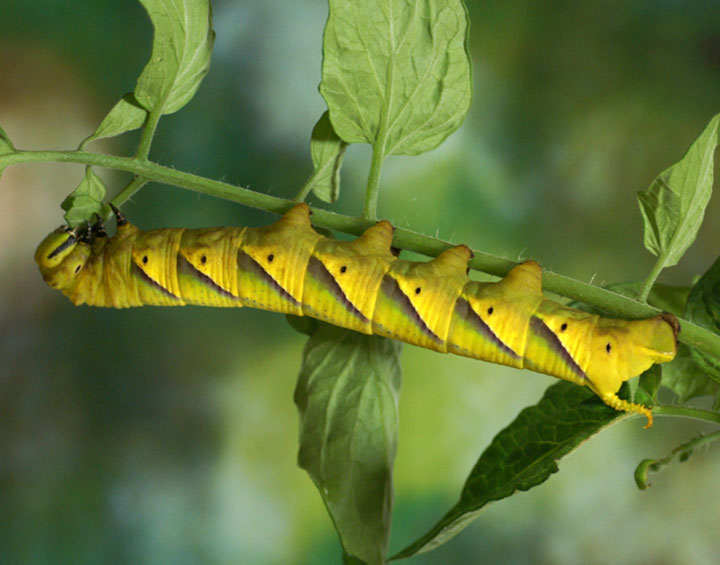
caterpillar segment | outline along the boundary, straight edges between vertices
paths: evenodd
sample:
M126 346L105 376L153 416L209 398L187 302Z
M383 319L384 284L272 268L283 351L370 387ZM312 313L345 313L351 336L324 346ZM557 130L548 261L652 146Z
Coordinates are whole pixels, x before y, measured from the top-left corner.
M35 257L46 283L64 293L75 304L121 308L144 305L194 305L232 307L246 306L297 315L306 315L365 334L377 334L441 352L446 352L544 373L591 388L606 404L618 410L643 414L652 426L652 414L647 407L622 400L616 395L622 383L646 371L652 364L670 361L675 357L679 325L671 314L633 321L605 318L568 307L543 297L541 267L529 260L513 268L502 281L490 283L471 281L467 274L472 252L466 245L449 248L428 263L397 259L391 248L393 229L388 221L380 221L353 241L333 241L312 229L307 205L299 203L272 225L256 228L165 229L142 231L126 221L117 210L118 226L115 236L107 238L101 223L81 234L63 227L50 234L39 246Z

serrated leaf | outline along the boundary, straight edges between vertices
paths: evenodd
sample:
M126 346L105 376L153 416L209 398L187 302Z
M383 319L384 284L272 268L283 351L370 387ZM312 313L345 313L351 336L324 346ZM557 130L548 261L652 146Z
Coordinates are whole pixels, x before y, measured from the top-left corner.
M142 127L147 118L148 112L138 104L133 93L127 93L120 99L104 119L92 135L82 143L81 148L88 143L95 140L115 136Z
M397 434L397 403L400 386L399 343L376 336L369 336L322 324L306 345L295 395L300 417L300 445L298 462L308 473L317 487L331 516L345 552L368 563L384 563L389 533L392 502L392 468L396 450Z
M210 5L208 0L139 0L147 11L154 26L154 34L151 58L141 74L134 92L137 102L149 112L162 110L164 114L172 113L185 105L196 92L209 67L214 35L211 25Z
M98 139L115 136L142 127L150 111L155 110L164 114L170 114L182 108L194 95L208 71L214 38L214 33L211 26L211 10L208 0L140 0L149 15L154 27L152 54L138 80L134 93L127 93L119 100L90 137L83 141L81 148L90 142Z
M720 113L712 118L701 135L696 139L682 159L656 177L648 189L638 193L638 199L644 222L644 246L659 258L663 268L676 265L686 250L693 242L702 223L706 206L712 193L714 161L714 154L719 141Z
M329 203L335 202L339 196L340 170L347 144L338 137L331 124L328 111L325 111L314 127L311 136L311 155L314 167L314 171L307 183L315 195L322 200Z
M465 45L469 20L461 0L438 2L431 0L368 0L361 2L350 0L330 0L330 11L324 35L322 80L319 88L328 106L332 123L337 133L345 142L379 144L382 155L400 154L415 155L435 148L460 125L469 107L471 96L471 74L469 57Z
M518 491L526 491L542 483L558 470L557 462L583 442L622 414L605 405L588 389L569 382L562 381L548 388L543 397L537 404L522 410L514 421L497 435L481 456L467 479L459 501L432 529L393 558L402 558L429 551L448 541L468 525L488 503L508 497Z
M698 281L689 293L684 316L689 320L716 333L720 333L720 256L710 268ZM720 383L720 359L697 349L691 348L692 360L715 381Z
M62 202L61 206L66 212L64 216L68 226L72 227L76 227L92 220L95 214L99 215L101 218L106 216L107 210L107 205L103 203L106 193L106 189L104 183L93 171L91 167L87 167L83 180L73 192Z

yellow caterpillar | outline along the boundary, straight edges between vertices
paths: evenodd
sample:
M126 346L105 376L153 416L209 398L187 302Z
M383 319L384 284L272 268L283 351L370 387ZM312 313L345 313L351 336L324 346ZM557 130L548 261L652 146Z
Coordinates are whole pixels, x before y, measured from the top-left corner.
M644 414L652 426L652 414L647 407L620 399L616 394L623 382L638 375L655 363L670 361L676 354L678 322L670 313L635 321L605 318L561 305L542 296L541 269L535 261L522 262L498 283L482 283L469 280L467 264L473 254L466 245L450 248L428 263L400 260L391 253L392 225L382 220L351 243L327 239L312 229L307 205L299 203L272 225L258 228L236 227L200 229L166 229L143 231L128 223L117 210L118 232L108 239L100 223L83 235L64 227L50 234L38 247L35 258L46 283L64 293L75 304L120 308L145 305L195 305L237 307L246 306L314 318L366 334L377 334L441 352L447 352L547 374L589 387L607 404L616 409Z

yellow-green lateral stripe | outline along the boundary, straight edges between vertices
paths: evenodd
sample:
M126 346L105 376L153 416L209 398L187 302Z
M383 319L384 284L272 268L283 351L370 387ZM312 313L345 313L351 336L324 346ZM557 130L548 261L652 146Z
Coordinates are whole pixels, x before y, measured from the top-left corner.
M497 347L504 353L515 359L520 359L523 357L516 352L500 339L495 333L473 309L468 302L468 301L461 297L459 297L456 303L455 310L455 314L466 321L483 337Z
M326 288L335 299L341 305L350 313L359 319L362 323L369 323L370 321L347 297L335 278L321 261L316 256L311 256L308 265L306 273L311 276L319 283Z
M266 271L261 265L245 252L240 249L237 256L237 264L239 268L244 270L257 276L282 297L290 302L295 306L299 306L300 302L295 298L273 278L271 274Z
M211 290L223 296L236 300L240 300L240 297L234 295L216 282L208 275L200 271L188 261L182 254L177 254L177 264L178 274L184 274L192 277Z
M160 291L163 294L175 300L182 301L181 297L176 295L156 281L151 277L138 265L133 260L132 265L132 273L148 284L153 288Z
M427 336L434 341L440 344L445 342L436 334L428 326L412 303L409 298L400 288L397 280L390 275L385 275L382 282L380 291L384 293L386 297L400 308L401 312L421 330Z
M544 340L552 351L554 351L568 368L581 379L590 382L585 372L577 363L572 356L567 350L554 332L537 316L531 316L530 321L530 329L534 334Z

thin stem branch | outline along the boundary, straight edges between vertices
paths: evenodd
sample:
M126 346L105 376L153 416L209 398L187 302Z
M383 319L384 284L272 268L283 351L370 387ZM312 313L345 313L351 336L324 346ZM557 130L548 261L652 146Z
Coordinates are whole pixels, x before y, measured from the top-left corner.
M386 103L383 107L380 118L379 126L376 139L373 145L373 150L371 163L366 190L365 201L363 215L364 218L373 222L377 220L377 204L378 200L380 179L382 168L384 161L387 156L387 139L389 128L389 112L390 102L393 98L394 84L394 58L391 57L388 64L386 82L387 86L386 97Z
M385 140L383 135L383 139L379 138L377 143L373 147L372 160L366 188L365 202L364 206L363 217L368 220L372 221L376 221L377 217L377 204L379 192L379 184L383 163L385 158L384 151Z
M146 181L152 181L180 187L279 214L283 213L294 205L292 201L166 167L147 161L142 161L132 158L78 151L18 151L0 156L0 169L10 165L24 163L57 162L78 163L129 172ZM543 271L543 285L545 290L595 306L610 314L630 318L641 318L653 316L661 313L658 309L608 290L552 272ZM453 245L449 242L397 227L394 233L394 245L400 248L434 257ZM365 218L346 216L316 208L313 212L313 223L317 226L357 236L374 223ZM720 336L681 318L681 332L679 337L682 342L716 357L720 357ZM475 256L470 263L471 268L501 277L506 275L518 263L474 249ZM112 200L116 205L124 202L130 195L130 185ZM659 407L655 410L664 410L669 414L674 407Z
M662 271L665 265L665 257L659 256L650 273L644 282L638 297L638 300L642 302L646 302L650 292L661 271Z
M706 435L701 433L692 439L678 446L674 449L666 456L660 459L644 459L637 467L634 474L636 483L639 488L644 490L652 485L648 481L648 472L658 472L671 463L677 456L681 462L686 460L695 449L711 443L720 439L720 429L710 434Z
M293 199L294 202L304 202L311 190L313 186L314 181L318 174L318 170L315 170L305 183L297 194Z
M155 110L149 112L146 122L142 130L141 138L135 156L136 159L145 160L148 158L150 149L159 121L163 114L162 109L164 104L158 104Z
M112 203L118 208L122 203L126 201L149 181L145 178L140 176L136 176L112 199Z
M671 405L660 405L653 407L652 411L654 415L662 415L689 418L717 424L720 424L720 413L712 411L683 406Z

